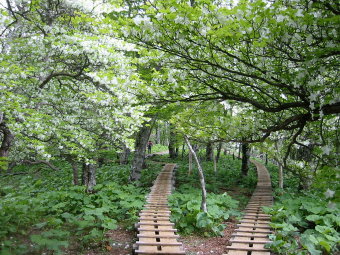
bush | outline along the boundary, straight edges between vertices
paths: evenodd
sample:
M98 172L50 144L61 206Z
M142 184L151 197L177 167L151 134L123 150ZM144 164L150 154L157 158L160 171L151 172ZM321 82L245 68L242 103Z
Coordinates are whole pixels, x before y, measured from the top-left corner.
M49 252L55 254L64 254L64 250L71 244L86 247L91 243L100 245L104 240L104 234L109 230L117 228L118 224L130 229L138 219L138 213L143 207L147 190L133 185L122 185L130 172L115 166L106 165L98 170L98 183L93 194L86 194L84 186L71 186L71 181L65 183L65 179L72 180L71 170L67 164L62 163L57 166L62 170L54 173L44 168L35 175L36 167L22 170L32 172L31 176L16 176L2 177L0 188L1 199L0 204L0 235L1 255L14 254L21 254Z
M340 229L340 203L330 203L325 199L320 199L321 195L305 195L295 196L286 194L282 197L280 202L278 202L271 208L265 208L265 212L271 215L271 226L275 231L274 235L270 235L270 239L274 242L268 245L270 249L279 254L293 254L300 255L310 253L311 255L334 254L339 251L340 237L339 231Z
M186 234L197 232L201 233L206 236L221 235L225 227L223 224L231 216L238 216L241 214L236 209L238 206L238 202L225 193L221 194L208 194L207 199L207 203L208 213L205 213L200 210L201 202L201 192L199 189L191 188L183 186L181 190L183 192L176 192L170 196L169 201L171 209L171 221L174 222L181 233Z

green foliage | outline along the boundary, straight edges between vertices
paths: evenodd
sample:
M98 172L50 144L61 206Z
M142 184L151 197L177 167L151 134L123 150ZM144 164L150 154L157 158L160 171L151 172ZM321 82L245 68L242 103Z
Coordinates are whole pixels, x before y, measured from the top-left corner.
M286 171L283 172L284 176L284 188L286 192L296 192L298 191L299 183L299 178L295 175L290 172ZM271 163L268 163L266 166L270 174L272 186L274 191L274 195L276 194L279 196L282 192L282 191L279 187L279 181L278 166Z
M272 208L265 208L265 212L271 214L271 227L275 230L275 234L270 236L272 243L267 246L278 254L295 254L300 255L309 253L313 255L332 254L339 252L340 236L339 232L340 228L340 203L332 203L324 199L320 199L320 195L308 195L294 196L286 194L282 197L280 202L276 203Z
M208 213L203 212L200 210L201 200L201 190L194 188L190 188L186 186L181 189L170 196L169 201L171 208L171 219L176 225L180 232L184 234L190 234L196 232L201 233L206 236L217 235L221 235L225 227L222 223L228 220L230 216L238 216L240 215L236 208L238 208L238 202L225 193L221 194L208 194L207 199L207 203Z
M152 153L161 152L168 151L168 147L160 144L154 144L152 147Z
M157 177L163 166L158 163L149 162L147 165L147 168L143 169L141 173L141 177L139 181L138 182L138 186L145 187L150 187L154 184L153 183Z
M232 157L228 155L222 155L219 161L217 173L214 172L213 166L213 162L202 161L202 165L204 172L206 181L207 191L210 192L218 192L227 188L237 187L239 190L244 189L249 195L255 187L257 182L256 168L251 164L250 169L246 177L242 176L240 169L241 169L241 161L238 159L232 159ZM198 177L198 173L194 163L194 170L191 176L188 175L188 164L182 162L176 176L176 182L180 185L185 184L189 184L195 187L199 187Z
M52 251L56 254L64 254L63 250L71 244L87 247L90 243L100 245L104 239L105 232L117 228L118 224L127 228L132 228L144 203L146 190L132 185L122 185L121 180L127 178L129 171L119 170L119 166L111 164L98 169L98 184L92 194L86 194L84 186L71 186L71 182L65 182L65 179L71 180L71 171L70 166L63 162L55 162L62 171L52 173L48 170L43 169L34 175L37 167L26 168L33 173L27 176L9 176L0 178L0 226L0 243L3 249L0 255L11 254L41 253L45 251ZM21 165L17 171L25 170Z
M179 159L175 160L179 166L176 172L176 184L177 188L175 193L169 197L169 202L172 213L172 221L176 224L176 228L183 234L201 233L206 236L214 236L221 235L225 227L223 223L230 219L231 216L241 216L238 210L240 202L243 206L246 202L246 199L242 192L246 193L250 192L254 187L254 181L256 184L256 176L252 169L247 178L241 177L240 170L240 160L234 160L228 156L221 155L217 174L213 169L213 162L202 162L206 181L207 194L207 203L208 213L205 213L200 210L201 204L201 193L197 170L195 167L192 175L188 175L188 165ZM234 199L225 192L239 185L243 186ZM163 157L159 157L159 161L163 161Z

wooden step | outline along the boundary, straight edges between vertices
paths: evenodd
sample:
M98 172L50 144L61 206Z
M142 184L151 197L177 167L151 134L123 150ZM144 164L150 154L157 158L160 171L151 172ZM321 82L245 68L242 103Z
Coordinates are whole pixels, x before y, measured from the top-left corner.
M185 251L170 251L172 252L166 251L152 251L152 253L149 251L135 250L136 255L137 254L141 254L150 255L154 254L171 255L175 255L179 254L180 255L184 255L186 254Z
M141 234L137 234L137 237L144 238L179 238L180 236L175 234L173 235L167 235L163 234L161 235Z
M232 243L237 243L252 244L264 244L271 243L271 241L267 240L269 241L264 241L248 240L249 241L245 240L243 241L237 240L232 240Z

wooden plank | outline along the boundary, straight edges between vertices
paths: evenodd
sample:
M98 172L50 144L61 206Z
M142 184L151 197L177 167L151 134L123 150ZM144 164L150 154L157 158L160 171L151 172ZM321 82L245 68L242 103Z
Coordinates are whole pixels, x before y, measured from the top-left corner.
M155 181L150 193L146 198L147 203L139 214L140 218L137 224L139 233L137 236L139 239L135 244L135 254L146 254L150 255L155 254L166 254L170 255L175 254L185 254L182 247L182 243L177 241L178 235L176 235L177 229L174 229L174 223L170 223L170 212L167 201L167 198L171 193L173 182L173 172L175 164L168 165L167 163Z
M174 235L176 234L172 235L168 234L168 235L163 234L159 235L145 234L137 234L137 237L144 238L177 238L181 237L178 235Z
M262 238L260 237L267 238L268 236L268 235L257 233L244 233L240 232L242 233L234 233L230 236L235 237L246 237L253 238L251 237L258 238Z
M155 242L147 242L137 241L136 243L139 247L142 246L178 246L182 247L182 243L176 242L178 243L171 243Z
M271 241L267 240L269 241L263 241L249 240L245 241L239 240L233 240L232 243L238 243L253 244L264 244L271 243Z

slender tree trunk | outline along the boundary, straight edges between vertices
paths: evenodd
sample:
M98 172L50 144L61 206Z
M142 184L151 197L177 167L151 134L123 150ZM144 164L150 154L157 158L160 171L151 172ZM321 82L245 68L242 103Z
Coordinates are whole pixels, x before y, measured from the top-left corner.
M89 181L88 178L89 177L88 174L88 167L84 162L82 165L82 185L83 185L87 186Z
M209 142L206 145L206 161L213 161L214 153L213 147L213 143Z
M77 162L74 161L71 156L66 156L66 160L71 164L73 172L73 184L75 185L79 185L79 175L78 166Z
M10 130L5 123L5 122L0 122L0 131L2 134L2 140L0 148L0 172L7 169L8 165L8 161L9 151L11 146L14 139L14 137ZM1 120L2 121L4 117L2 117Z
M189 155L188 153L189 159L189 164L188 175L191 175L192 173L193 166L192 163L192 153L190 149L189 151Z
M82 170L82 185L85 185L87 193L92 193L93 191L93 189L96 184L96 165L94 164L89 164L83 163Z
M96 165L93 164L89 164L88 167L88 178L87 191L88 193L92 193L93 191L93 189L96 184Z
M217 173L217 155L215 156L213 156L213 162L214 164L213 163L214 169L215 176Z
M205 180L203 170L200 164L196 154L191 145L186 135L184 137L189 149L191 152L197 164L199 175L201 187L202 192L202 196L201 209L203 212L208 212L207 207L206 201L207 195L205 184Z
M73 174L73 184L75 185L79 185L78 176L78 167L76 163L77 162L73 162L72 164Z
M173 159L177 157L176 148L176 132L175 134L173 124L170 123L170 133L168 149L169 149L169 157Z
M168 136L169 138L168 131L168 125L169 125L166 121L164 124L163 134L161 138L162 142L161 140L162 145L167 146L169 145Z
M120 165L124 165L128 164L128 158L130 154L130 150L124 143L123 145L123 149L121 153L120 152L119 157Z
M219 142L218 145L217 149L216 162L218 163L220 156L222 148L222 142Z
M183 143L182 148L182 155L181 153L182 161L184 159L185 147L185 143Z
M283 166L280 162L279 165L279 188L282 189L283 189L283 181L284 183L283 176Z
M156 144L161 144L161 124L162 123L158 122L156 132Z
M130 181L135 181L139 180L141 176L141 172L144 164L145 158L146 147L149 139L154 121L154 120L149 121L151 122L144 123L137 134L135 145L135 151L130 177Z
M267 166L268 162L268 154L266 152L265 157L265 163Z
M247 143L242 143L242 164L241 171L243 176L247 176L249 168L249 164L248 166L249 160L249 144Z
M242 145L240 144L239 143L238 150L238 158L242 157L241 156L241 149Z

